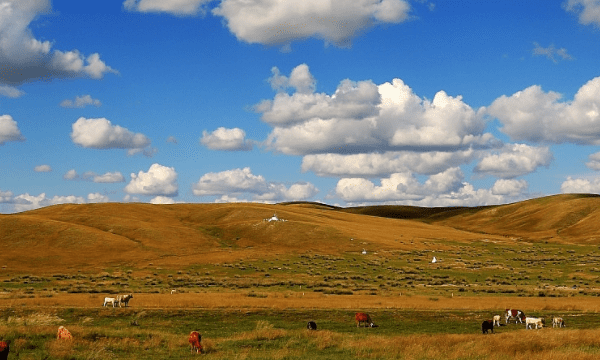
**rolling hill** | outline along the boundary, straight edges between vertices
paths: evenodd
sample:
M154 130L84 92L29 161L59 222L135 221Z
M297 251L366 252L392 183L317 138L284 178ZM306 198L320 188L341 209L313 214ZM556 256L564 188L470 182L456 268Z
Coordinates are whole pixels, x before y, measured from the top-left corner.
M355 208L340 208L322 204L298 202L272 205L250 203L228 204L187 204L159 205L132 203L68 204L53 206L16 214L0 215L0 262L14 269L25 267L51 272L61 268L74 270L89 267L124 266L141 267L151 264L165 266L218 262L233 258L251 259L309 252L333 254L359 252L366 247L380 251L422 248L426 242L471 241L486 238L505 242L517 240L580 243L600 243L600 197L592 195L557 195L506 205L470 208L424 208L401 206L379 206ZM285 221L271 222L267 221L274 213Z

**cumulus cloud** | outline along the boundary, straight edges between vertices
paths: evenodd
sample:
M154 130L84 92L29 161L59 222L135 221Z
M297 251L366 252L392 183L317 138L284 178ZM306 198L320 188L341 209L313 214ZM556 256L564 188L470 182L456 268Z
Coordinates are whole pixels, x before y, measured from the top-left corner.
M596 27L600 27L600 3L596 0L568 0L564 5L566 10L572 12L579 14L579 23L586 25L595 25Z
M0 146L7 142L12 141L23 141L25 140L22 136L16 121L9 115L0 115Z
M124 176L119 172L108 172L102 175L99 175L94 172L89 171L84 173L80 176L75 169L71 169L62 177L66 180L76 180L91 181L97 183L116 183L125 181Z
M124 8L130 11L147 12L165 12L180 16L185 15L195 15L199 13L204 13L203 5L207 4L213 0L126 0L123 4Z
M154 195L175 196L178 194L177 173L173 167L168 167L155 163L150 166L148 172L139 171L139 174L131 173L131 181L124 189L125 192L129 194Z
M229 170L217 173L208 173L202 176L197 183L194 184L192 188L194 195L199 196L221 196L221 200L225 195L232 199L239 201L238 197L243 194L251 194L254 200L271 201L302 200L308 199L318 193L318 189L312 183L299 182L287 187L285 185L273 182L268 182L263 176L252 174L251 169L247 167L246 168Z
M150 203L155 204L173 204L176 202L171 197L161 196L156 196L150 200Z
M498 119L503 125L501 131L518 141L524 141L558 143L568 142L577 144L600 145L600 77L596 77L582 86L575 95L572 101L560 101L562 96L555 92L544 92L539 85L531 86L508 97L504 95L494 101L487 110L488 114Z
M13 193L10 191L4 191L0 190L0 203L8 203L12 202Z
M70 108L84 108L85 106L92 105L98 107L102 105L99 99L94 99L89 95L85 95L81 96L76 96L74 100L67 99L63 100L60 104L61 107Z
M169 136L166 140L167 143L171 143L176 144L178 143L177 139L173 136Z
M600 170L600 152L599 152L592 154L588 157L590 161L586 163L586 166L591 169L596 171Z
M584 178L576 178L568 177L561 185L561 192L564 193L600 193L600 178L594 178L590 179Z
M235 151L248 151L252 149L252 143L248 140L244 139L246 135L244 130L237 128L229 129L222 127L220 127L211 133L209 133L205 130L201 139L200 140L201 144L212 150Z
M16 98L21 96L25 94L23 91L14 87L6 85L0 85L0 95L3 96L12 98Z
M312 171L318 176L341 177L364 177L385 176L393 173L410 171L415 173L429 175L439 173L451 167L455 167L472 161L475 157L477 152L472 149L468 149L452 152L443 152L439 151L427 152L413 152L407 151L376 153L367 153L347 155L329 153L309 155L303 157L301 168L303 172Z
M525 193L528 189L528 184L526 180L518 180L510 179L512 180L502 179L498 179L495 183L491 189L491 193L494 195L501 195L516 196Z
M433 151L463 150L473 147L483 147L497 146L498 142L491 134L483 132L485 125L482 111L475 111L462 101L462 97L451 97L443 91L438 92L431 101L419 97L399 79L394 79L392 83L377 85L370 81L355 82L343 79L333 95L321 93L296 91L291 95L286 92L278 92L273 100L265 100L255 106L255 111L262 113L261 119L273 127L265 143L266 147L288 154L299 155L331 153L346 154L408 150L424 152ZM271 77L271 83L284 84L287 81L276 81ZM273 75L280 76L276 70Z
M548 147L535 147L522 144L507 144L500 153L492 153L485 155L475 167L474 172L484 175L489 175L501 178L512 178L533 172L540 166L548 166L553 159L553 156Z
M86 202L83 197L71 195L67 196L55 196L51 198L47 198L45 193L41 193L41 194L37 196L33 196L27 193L25 193L14 197L13 201L14 205L14 211L19 212L36 209L42 207L53 205L68 203L75 204L81 204Z
M122 149L128 149L128 154L132 155L139 152L143 152L145 148L149 146L151 142L144 134L131 132L127 129L117 125L113 125L110 121L105 118L93 118L87 119L81 116L72 126L71 139L76 144L86 148L105 149L117 148Z
M573 57L566 52L568 51L564 48L556 49L553 44L546 48L541 47L539 44L534 42L533 55L538 56L544 56L556 63L558 62L557 57L561 58L563 60L573 60Z
M35 166L34 169L35 172L51 172L52 170L51 166L47 165L37 165L39 166Z
M396 204L431 207L436 206L478 206L505 203L512 200L518 200L526 197L527 183L523 181L509 180L498 180L491 189L476 189L470 184L463 181L463 175L459 168L451 168L441 173L431 176L424 182L420 182L410 173L396 173L387 178L380 179L380 186L364 178L343 178L339 180L334 193L347 202L348 206L378 204Z
M87 199L89 203L105 203L110 201L110 199L105 195L98 193L90 193L89 195L88 193Z
M241 41L271 45L278 44L285 44L295 40L310 38L318 38L339 46L348 46L352 38L378 24L403 22L409 18L410 5L405 0L333 0L329 1L315 0L294 0L282 1L260 0L253 1L237 0L224 0L211 12L215 15L223 17L230 31Z
M72 77L87 77L100 80L106 73L116 73L116 71L102 61L98 53L94 53L87 56L81 54L78 50L66 51L55 50L51 51L52 45L50 41L42 41L35 39L29 25L37 16L51 12L51 5L49 0L4 0L0 5L0 33L2 37L0 44L0 65L3 69L0 73L0 84L10 86L19 85L25 82L40 79Z
M74 180L78 178L79 176L76 171L75 169L70 169L72 170L66 171L68 172L63 175L63 179L68 180Z

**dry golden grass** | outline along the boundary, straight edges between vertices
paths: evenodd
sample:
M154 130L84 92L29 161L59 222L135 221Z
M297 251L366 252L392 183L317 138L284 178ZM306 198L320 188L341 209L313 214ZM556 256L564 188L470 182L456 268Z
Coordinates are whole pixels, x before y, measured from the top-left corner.
M515 307L531 311L571 311L600 312L600 301L593 297L568 297L558 298L536 297L492 296L481 297L473 296L435 297L414 295L410 296L333 295L307 292L305 296L287 297L283 294L274 293L265 298L251 297L242 292L206 293L188 293L175 295L163 294L136 294L131 301L129 311L144 309L271 309L277 310L294 309L402 309L429 310L501 310ZM104 296L84 294L61 294L50 298L0 299L0 307L14 308L19 307L48 307L101 308ZM59 323L61 319L44 316L44 321L51 321L52 324ZM126 311L128 308L118 308L106 307L104 311ZM31 321L35 321L35 315L32 315ZM29 321L18 319L14 321Z

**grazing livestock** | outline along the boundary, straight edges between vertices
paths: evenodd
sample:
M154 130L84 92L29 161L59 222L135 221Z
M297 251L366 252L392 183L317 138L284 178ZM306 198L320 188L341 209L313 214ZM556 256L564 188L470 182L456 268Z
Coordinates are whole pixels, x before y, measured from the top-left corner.
M553 328L556 327L564 327L566 326L564 321L563 318L559 317L553 317L552 320Z
M193 353L195 349L197 353L202 353L201 336L198 331L193 331L189 334L188 341L190 343L191 349L191 353Z
M128 294L124 295L119 295L118 294L117 299L119 306L120 308L122 302L127 308L128 306L129 300L133 298L133 294Z
M372 322L371 318L368 314L360 312L359 312L355 314L355 321L357 325L357 327L360 327L360 324L363 323L365 327L376 327L374 323Z
M501 326L500 323L501 316L499 315L494 315L493 318L493 325L496 326Z
M494 332L493 326L494 328L493 321L491 320L484 320L481 326L483 335L488 333L488 329L489 331L490 329L493 334Z
M510 319L514 319L516 324L517 319L522 324L525 319L525 314L521 310L511 309L506 309L505 316L505 321L507 324Z
M58 329L57 335L57 339L61 339L70 340L72 339L72 335L71 334L64 326L60 326Z
M118 301L116 298L107 297L105 297L103 306L105 307L109 304L111 304L114 309L115 305Z
M8 359L10 340L6 340L4 341L0 341L0 360L6 360Z
M533 329L533 326L534 324L536 329L540 328L544 328L543 327L545 323L545 319L544 318L526 317L525 323L526 325L526 329Z
M307 329L310 330L317 330L317 324L313 321L309 321L307 324Z

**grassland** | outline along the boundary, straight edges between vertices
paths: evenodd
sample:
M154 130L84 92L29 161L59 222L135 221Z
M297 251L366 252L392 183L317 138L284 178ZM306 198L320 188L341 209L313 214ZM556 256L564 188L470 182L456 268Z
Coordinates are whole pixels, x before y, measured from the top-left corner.
M218 359L335 359L358 358L395 359L509 359L536 356L553 359L592 359L600 355L600 257L599 196L563 195L501 206L470 208L367 207L346 209L310 203L264 204L179 204L175 205L113 204L60 205L14 215L0 215L0 337L11 339L20 359L165 359L190 357L186 336L192 329L201 331L208 357ZM480 332L481 322L511 306L537 316L564 316L567 329L524 330L524 326L511 324L497 329L497 334L484 336ZM101 308L104 296L131 292L135 294L129 309ZM352 319L355 311L368 311L380 327L373 329L356 328ZM67 343L54 340L58 324L68 327L76 339ZM307 320L315 320L319 326L317 333L305 330ZM274 212L285 222L267 222Z

